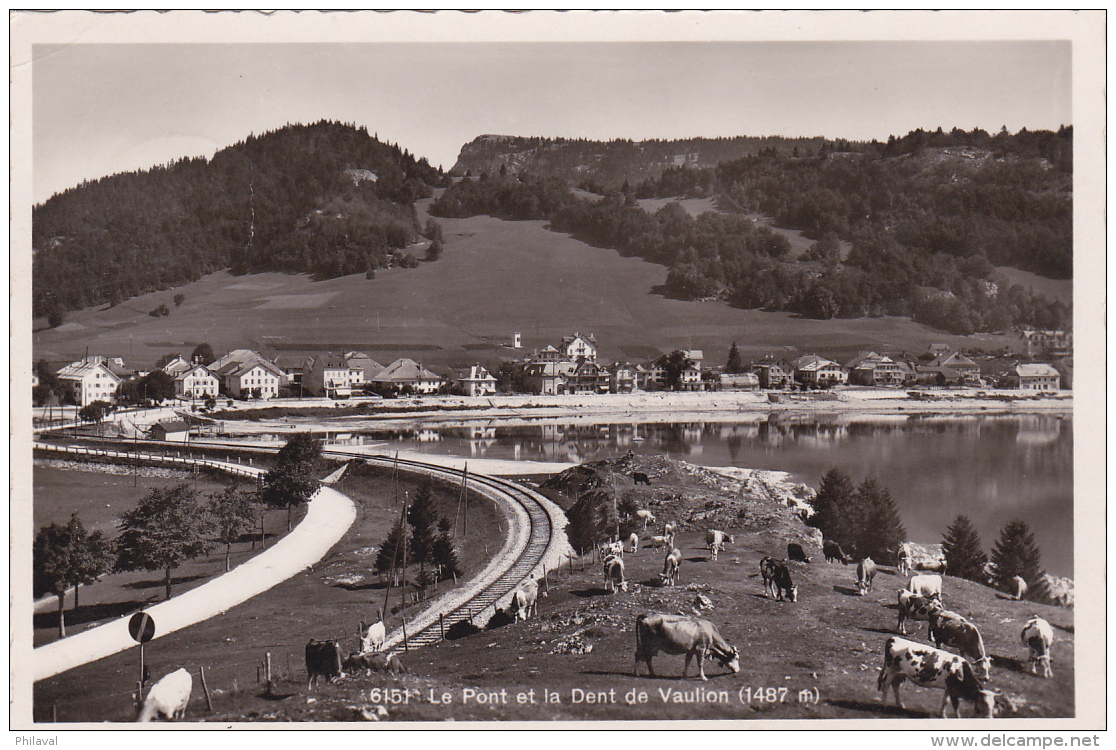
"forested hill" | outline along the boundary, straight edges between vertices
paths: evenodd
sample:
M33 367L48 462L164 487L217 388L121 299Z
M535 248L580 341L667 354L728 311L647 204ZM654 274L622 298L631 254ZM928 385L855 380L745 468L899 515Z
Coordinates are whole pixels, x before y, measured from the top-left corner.
M999 285L990 278L995 265L1010 266L1056 279L1073 278L1072 193L1072 127L1056 131L989 134L979 130L928 133L920 130L885 143L824 142L813 154L773 147L712 167L671 166L655 178L606 190L599 200L571 190L568 180L539 171L505 169L456 182L431 206L431 214L457 218L484 213L508 219L548 219L553 230L670 267L664 292L682 299L719 297L739 307L789 311L812 317L909 316L922 323L957 334L1005 331L1016 325L1055 328L1072 328L1071 307L1018 286ZM640 207L637 198L715 196L722 211L693 218L671 201L652 215ZM801 230L816 241L805 253L793 257L786 240L763 227L755 214L764 214L783 227Z
M659 176L664 170L683 164L693 167L708 167L771 149L804 155L816 153L824 142L824 138L787 138L776 136L633 141L624 139L610 141L494 135L482 135L462 147L457 162L449 173L455 176L496 174L502 170L563 179L584 185L596 191L620 188L626 180L631 184Z
M36 317L101 303L116 303L138 294L187 283L217 270L306 272L325 277L368 271L385 265L390 254L419 238L413 201L430 195L432 185L441 184L442 174L422 160L351 125L324 121L309 125L292 125L248 139L216 153L211 159L191 158L149 170L106 177L60 193L33 209L33 306Z

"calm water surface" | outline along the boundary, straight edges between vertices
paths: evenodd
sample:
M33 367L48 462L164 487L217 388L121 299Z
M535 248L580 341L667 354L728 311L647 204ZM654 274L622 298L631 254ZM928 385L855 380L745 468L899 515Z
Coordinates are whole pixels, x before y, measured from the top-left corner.
M1005 522L1018 517L1029 524L1042 551L1044 568L1055 575L1073 576L1073 437L1072 418L1042 415L948 417L930 416L869 417L844 415L797 417L784 415L761 421L729 418L687 423L657 423L630 421L619 424L581 424L560 420L541 420L521 427L479 422L456 427L433 427L366 433L353 437L354 442L386 442L389 449L502 459L582 462L627 452L664 455L707 466L731 466L789 472L794 479L816 488L822 475L835 465L858 481L868 476L878 477L891 490L911 540L935 544L958 513L969 515L989 552Z

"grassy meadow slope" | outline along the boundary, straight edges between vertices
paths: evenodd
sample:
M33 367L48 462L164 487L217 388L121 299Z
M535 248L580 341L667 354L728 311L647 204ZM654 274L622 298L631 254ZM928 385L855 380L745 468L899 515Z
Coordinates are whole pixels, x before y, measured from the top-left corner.
M234 276L222 271L185 286L136 297L113 308L91 308L71 313L62 327L33 333L34 357L62 363L89 353L124 357L130 364L151 365L165 352L188 352L199 342L208 341L218 353L234 347L276 346L276 351L364 349L382 364L405 354L430 365L462 366L513 353L499 347L520 330L528 352L575 331L596 334L605 359L639 359L676 348L703 348L708 364L722 364L733 341L738 341L745 359L771 351L786 353L789 347L843 357L865 348L923 350L932 342L947 342L956 347L1001 347L1008 341L1001 337L970 339L945 335L903 318L816 321L791 314L734 309L721 302L690 302L667 299L651 290L666 280L668 269L550 232L538 221L511 222L480 216L466 219L442 219L446 246L440 260L411 269L381 269L371 281L361 274L314 282L308 276L273 273ZM172 312L157 319L146 314L163 302ZM176 309L171 298L181 291L185 302ZM420 205L419 221L425 221L425 205Z

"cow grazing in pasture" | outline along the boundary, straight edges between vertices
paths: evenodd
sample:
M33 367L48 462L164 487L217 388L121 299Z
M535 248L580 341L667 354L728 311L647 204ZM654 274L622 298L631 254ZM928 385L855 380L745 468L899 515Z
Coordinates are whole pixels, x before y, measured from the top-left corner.
M342 667L345 672L354 676L361 672L368 677L374 672L395 675L407 673L407 668L392 654L377 653L352 653L344 660Z
M670 553L665 557L663 570L661 577L663 586L671 586L675 585L677 576L682 558L681 552L676 549L672 549Z
M624 550L623 544L618 541L601 544L598 548L599 560L604 561L611 557L622 557Z
M787 549L787 559L791 561L810 563L810 559L805 553L801 545L796 543L789 543Z
M643 530L646 530L648 525L656 523L656 519L650 510L641 509L636 511L635 515L642 521Z
M839 561L843 564L848 564L853 559L844 553L839 543L831 540L823 540L823 551L826 562L830 562Z
M366 653L380 650L386 638L386 629L382 620L376 623L371 624L367 624L362 620L359 627L360 637L360 653Z
M673 548L673 536L652 536L648 538L646 546L654 548L662 547Z
M1015 589L1013 596L1014 600L1022 600L1027 594L1028 590L1028 586L1025 580L1021 576L1017 575L1012 578Z
M505 611L510 616L516 621L528 619L532 613L537 615L537 602L539 591L538 585L534 580L522 582L513 590L509 604Z
M164 676L150 688L137 718L137 722L149 722L160 716L169 721L176 721L184 718L186 710L192 691L192 676L185 668L181 668Z
M936 598L927 597L901 589L898 593L898 623L897 628L901 634L906 634L905 622L908 620L929 622L931 612L943 609L940 600Z
M629 537L628 542L629 549L630 553L634 554L638 552L639 544L639 535L633 532Z
M857 568L857 586L859 594L862 596L872 589L873 581L878 569L875 563L870 557L866 557L859 562Z
M985 650L982 637L977 627L957 613L945 610L934 610L929 613L929 629L930 637L936 647L950 646L958 649L959 653L973 660L974 665L981 670L980 679L987 681L990 677L990 659Z
M898 573L904 576L908 575L911 569L911 563L913 554L911 546L909 542L905 542L900 544L897 554L898 562Z
M606 590L610 593L614 593L618 590L626 592L628 588L624 573L624 563L621 557L610 557L603 563L603 573L605 580Z
M1053 676L1051 666L1051 649L1053 641L1053 632L1050 624L1045 619L1038 617L1032 617L1025 625L1021 632L1021 640L1029 649L1031 670L1033 674L1038 674L1038 668L1041 664L1043 678L1049 678Z
M333 640L320 641L312 639L307 644L305 650L305 658L308 677L308 690L313 688L318 679L332 680L341 676L342 672L342 656L340 648L337 642Z
M706 544L713 560L717 560L719 552L723 550L726 542L732 543L733 537L718 530L711 530L706 532L705 538Z
M935 598L942 602L942 592L943 580L941 575L931 574L913 575L908 581L906 590L927 598Z
M947 566L945 558L939 558L932 560L926 559L918 560L913 563L913 569L919 571L945 574Z
M704 681L708 679L704 672L704 658L710 654L734 674L739 672L739 652L735 647L729 646L710 621L693 617L659 614L639 614L636 619L636 642L634 675L638 677L638 666L641 660L645 662L650 676L655 677L651 659L660 652L673 655L686 655L682 678L686 677L692 657L697 655L700 678Z
M985 689L968 662L962 657L929 646L893 636L886 641L884 649L884 664L879 673L878 681L881 703L885 702L887 689L892 686L896 705L903 708L898 689L905 679L918 686L942 689L944 693L940 711L942 718L948 718L948 706L951 702L956 716L960 718L960 701L964 700L973 704L976 717L993 718L997 693Z
M651 482L647 474L642 472L633 472L632 477L633 481L635 485L645 485L650 486Z
M785 561L765 557L761 560L760 568L764 586L765 595L782 600L787 599L791 602L797 602L797 586L792 581L789 569Z
M677 529L677 524L674 522L669 522L664 525L663 535L669 537L673 538L675 536Z

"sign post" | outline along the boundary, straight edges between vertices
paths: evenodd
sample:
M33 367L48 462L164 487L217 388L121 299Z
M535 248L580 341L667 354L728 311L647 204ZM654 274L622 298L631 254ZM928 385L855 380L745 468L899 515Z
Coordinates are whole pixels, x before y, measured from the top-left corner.
M128 627L131 637L140 644L140 692L139 697L142 704L146 678L144 644L153 639L155 632L155 625L153 619L148 613L141 611L136 613L130 618Z

